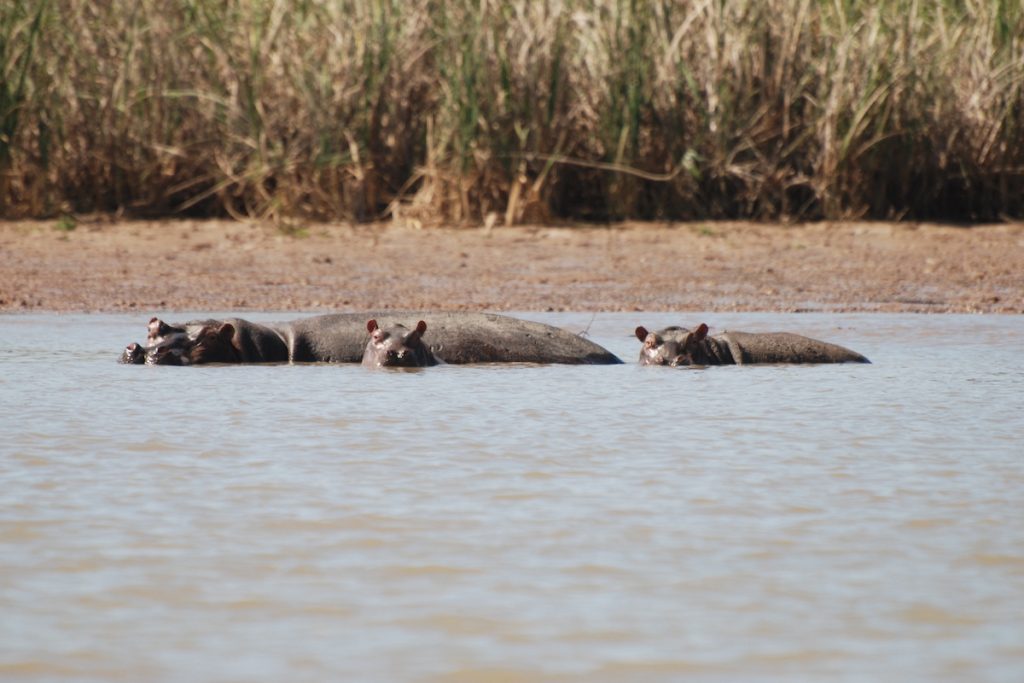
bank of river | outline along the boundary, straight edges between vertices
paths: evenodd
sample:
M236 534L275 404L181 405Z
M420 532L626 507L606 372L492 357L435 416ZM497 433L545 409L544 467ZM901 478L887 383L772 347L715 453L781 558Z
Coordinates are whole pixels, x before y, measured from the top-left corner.
M889 223L770 225L745 223L629 224L610 227L459 229L416 229L392 226L307 225L285 232L271 225L216 221L130 222L79 222L73 231L57 230L55 222L0 222L0 311L138 311L145 314L176 310L219 311L272 310L330 311L387 308L420 308L472 310L630 311L634 310L958 312L1024 313L1024 224L964 227Z

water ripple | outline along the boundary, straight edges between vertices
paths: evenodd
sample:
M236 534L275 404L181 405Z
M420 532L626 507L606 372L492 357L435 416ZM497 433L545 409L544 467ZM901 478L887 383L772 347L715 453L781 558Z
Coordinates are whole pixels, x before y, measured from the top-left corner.
M1024 382L1018 361L1024 322L1012 316L720 316L719 327L781 329L840 340L874 359L873 366L722 368L672 371L637 367L441 368L415 373L373 373L359 367L127 368L112 362L138 320L74 315L61 321L61 338L80 340L80 349L62 353L48 316L25 317L3 331L0 435L0 677L15 680L550 680L579 681L760 680L1018 681L1024 677L1020 614L1024 614L1024 460L1020 459ZM633 360L632 316L610 315L593 319L590 332L600 343ZM685 322L682 316L640 315L648 326ZM591 316L546 319L586 327ZM58 349L41 360L36 348Z

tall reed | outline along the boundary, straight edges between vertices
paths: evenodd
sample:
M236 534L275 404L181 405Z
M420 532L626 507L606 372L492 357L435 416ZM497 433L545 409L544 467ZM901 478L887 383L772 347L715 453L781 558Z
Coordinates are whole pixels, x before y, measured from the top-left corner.
M144 215L176 214L369 220L389 217L414 222L544 221L559 216L602 220L624 218L933 218L979 220L1024 216L1024 5L1014 0L884 0L878 3L825 0L188 0L171 4L148 0L9 0L0 9L0 216L46 216L61 212L122 211Z

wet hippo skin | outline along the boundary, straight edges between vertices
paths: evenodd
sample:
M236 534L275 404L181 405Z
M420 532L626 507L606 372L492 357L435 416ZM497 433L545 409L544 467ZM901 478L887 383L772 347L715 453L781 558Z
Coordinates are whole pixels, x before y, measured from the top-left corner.
M850 362L869 363L868 359L856 352L838 345L790 333L753 333L726 331L713 337L708 336L708 327L703 323L693 331L680 327L669 327L656 332L650 332L642 326L636 328L635 335L643 344L639 358L640 365L731 365L785 363L835 363Z
M126 346L126 347L118 361L124 364L143 364L145 361L147 348L140 344L133 342Z
M547 325L495 314L458 312L389 311L334 314L307 318L285 323L259 324L238 318L193 321L172 326L156 318L150 321L145 362L151 364L306 362L361 363L368 341L367 320L379 318L414 330L421 319L429 325L428 349L438 360L451 364L494 363L616 364L622 361L602 347L571 332ZM122 357L136 358L126 349Z
M365 348L362 363L365 367L428 367L439 363L422 338L427 329L427 322L420 320L412 330L402 325L397 324L382 328L374 318L366 323L370 338Z

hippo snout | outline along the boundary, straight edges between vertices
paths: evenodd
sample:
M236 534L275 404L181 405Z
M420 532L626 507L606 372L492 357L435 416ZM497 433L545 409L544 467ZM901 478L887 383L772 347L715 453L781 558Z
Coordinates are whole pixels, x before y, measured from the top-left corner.
M153 348L146 354L145 365L171 365L178 366L187 364L180 349L169 349Z
M186 352L185 342L188 341L185 334L177 334L170 337L164 341L151 347L146 351L145 360L145 365L189 365L189 358Z
M125 364L143 364L146 357L146 349L138 343L133 342L128 345L122 353L119 362Z
M418 367L420 364L415 352L410 349L403 348L399 349L388 349L384 354L384 358L381 365L385 367Z

